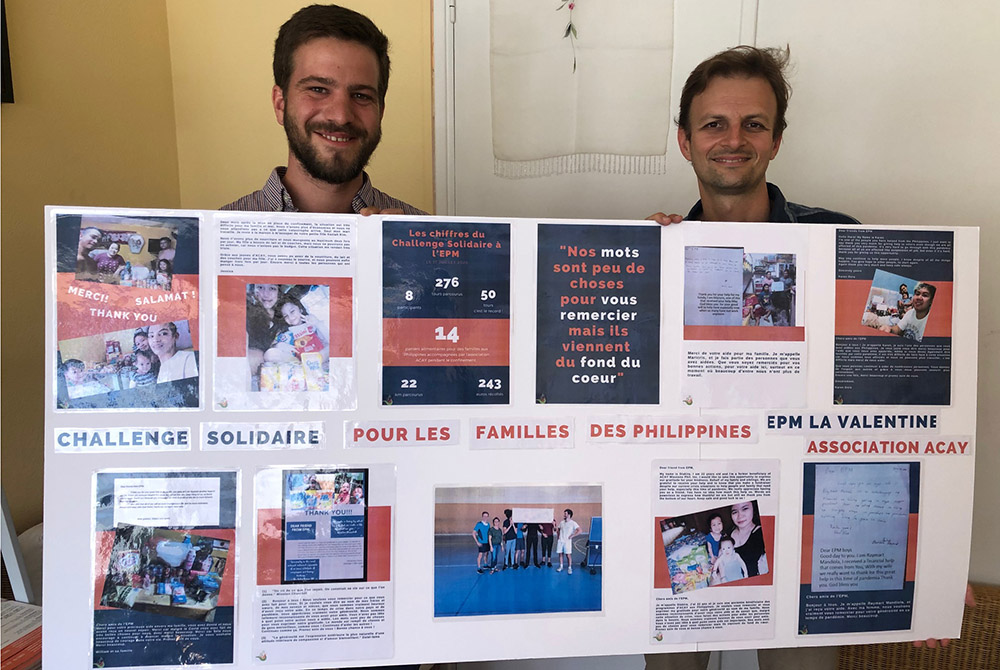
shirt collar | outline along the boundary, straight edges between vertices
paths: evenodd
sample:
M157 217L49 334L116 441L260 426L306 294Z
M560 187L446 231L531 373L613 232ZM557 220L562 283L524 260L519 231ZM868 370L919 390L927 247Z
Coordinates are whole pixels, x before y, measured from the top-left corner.
M766 183L767 191L770 204L770 208L768 222L777 223L793 222L794 218L789 210L786 199L778 187L770 183ZM703 214L703 208L702 201L698 200L686 216L684 220L702 220Z
M285 187L283 181L287 168L278 166L274 169L263 190L268 201L275 211L292 212L299 211L292 200L291 196ZM360 213L363 208L374 206L375 192L370 179L366 172L362 172L362 183L357 193L353 196L351 205L354 213Z

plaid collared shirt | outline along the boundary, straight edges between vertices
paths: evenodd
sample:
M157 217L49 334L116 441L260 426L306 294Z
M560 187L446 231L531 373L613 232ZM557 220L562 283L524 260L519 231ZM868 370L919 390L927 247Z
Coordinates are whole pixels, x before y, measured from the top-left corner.
M282 182L286 169L285 167L276 167L262 188L220 208L220 210L274 212L299 212ZM363 182L352 201L352 209L356 214L366 207L375 207L382 210L389 209L401 209L404 214L425 215L426 213L400 200L391 197L377 189L372 185L367 173L363 173Z

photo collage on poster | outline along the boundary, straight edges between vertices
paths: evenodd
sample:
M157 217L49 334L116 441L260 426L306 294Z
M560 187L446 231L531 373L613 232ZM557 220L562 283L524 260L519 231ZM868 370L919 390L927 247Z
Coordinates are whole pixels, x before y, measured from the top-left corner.
M56 262L57 340L54 381L55 401L57 408L90 409L195 408L199 406L199 217L135 216L91 213L56 216Z
M800 407L804 401L807 377L805 316L807 307L801 285L807 266L807 233L799 227L787 228L781 235L763 233L754 237L755 252L746 247L728 246L688 245L684 247L683 310L683 375L679 393L686 403L706 407Z
M653 594L651 615L652 641L659 643L765 638L774 637L773 609L775 605L776 533L780 461L759 459L753 460L654 461L653 468ZM697 491L696 501L690 493Z
M645 222L468 220L422 217L56 209L50 213L55 269L50 275L52 392L46 439L56 443L46 467L68 482L86 476L92 493L86 522L71 508L64 523L89 528L86 545L68 531L68 549L89 548L89 651L95 668L208 665L312 667L417 661L426 643L440 649L435 662L576 654L560 640L546 648L532 646L531 627L596 639L607 622L636 632L614 654L742 646L841 643L858 634L896 640L926 627L927 598L951 589L927 584L926 530L943 496L938 472L962 474L971 466L975 426L951 420L969 408L952 383L969 370L952 346L960 236L953 231L722 224L665 227ZM469 640L491 626L508 627L527 644L524 650L475 650ZM813 234L837 241L837 253L819 259ZM835 306L817 310L819 286L836 292ZM124 454L122 462L97 461L97 454ZM836 332L815 332L821 316ZM914 245L914 260L901 253L904 241Z
M510 402L510 309L511 264L509 224L384 221L382 232L382 404L429 405L506 404Z
M391 658L393 649L395 598L391 571L392 535L396 485L394 468L390 465L369 464L365 466L266 468L256 473L255 484L257 569L254 596L253 652L257 660L268 660L272 663Z

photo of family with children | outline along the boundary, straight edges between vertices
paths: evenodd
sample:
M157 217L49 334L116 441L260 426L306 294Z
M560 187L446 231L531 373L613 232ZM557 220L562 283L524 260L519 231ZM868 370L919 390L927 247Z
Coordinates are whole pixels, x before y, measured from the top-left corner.
M250 368L251 390L263 392L282 391L327 391L329 387L330 329L330 286L322 285L249 283L246 287L246 316L247 362Z
M189 321L177 320L112 332L67 339L58 343L56 389L58 405L63 408L72 407L192 407L198 405L198 353L195 349Z
M76 280L168 291L172 290L175 258L177 250L176 232L168 228L150 225L146 222L119 219L114 221L82 223L77 246L75 272Z
M796 263L794 254L777 254L744 253L743 266L743 326L795 326L796 300Z
M678 594L740 581L769 573L765 533L756 499L676 517L657 519L669 573L669 586L674 594Z

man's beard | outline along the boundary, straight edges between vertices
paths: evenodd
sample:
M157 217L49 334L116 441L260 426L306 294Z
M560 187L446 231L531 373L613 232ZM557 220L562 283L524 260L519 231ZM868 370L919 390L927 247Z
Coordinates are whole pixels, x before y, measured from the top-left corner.
M296 158L313 178L332 184L340 184L350 182L361 174L379 143L381 138L380 125L372 135L351 124L340 125L316 123L306 125L304 135L299 129L299 125L294 122L286 122L284 126L289 147ZM360 140L358 151L352 160L342 155L339 151L330 158L324 159L310 141L313 134L318 131L329 134L340 132L347 133Z

